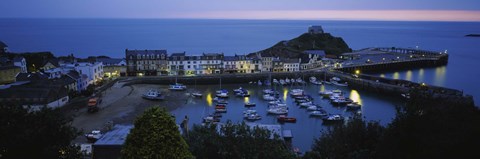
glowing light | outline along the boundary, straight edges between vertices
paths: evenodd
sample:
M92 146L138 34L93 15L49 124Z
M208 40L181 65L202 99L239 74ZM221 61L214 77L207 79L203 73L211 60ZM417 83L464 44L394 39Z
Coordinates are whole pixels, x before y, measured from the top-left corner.
M362 105L362 100L360 94L359 95L358 91L352 89L350 93L349 98L356 102L359 102L357 103Z
M283 90L283 101L286 101L288 96L288 90L289 89L285 88Z
M213 100L211 93L208 93L206 97L206 101L208 105L208 106L212 106Z
M412 71L410 70L409 69L406 73L406 80L411 81L412 75Z
M248 103L249 101L249 97L245 97L244 99L244 103Z
M393 75L393 79L399 79L400 77L400 76L399 72L395 72Z
M360 74L360 70L356 70L355 73L356 74Z

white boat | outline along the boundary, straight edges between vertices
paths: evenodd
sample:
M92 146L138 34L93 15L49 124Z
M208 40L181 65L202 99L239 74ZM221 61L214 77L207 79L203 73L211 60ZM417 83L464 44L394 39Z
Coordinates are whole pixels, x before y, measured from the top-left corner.
M273 79L273 84L277 85L281 83L276 79Z
M241 87L237 88L239 89L234 89L233 91L234 93L238 93L243 92L244 89Z
M287 114L288 112L288 110L287 109L279 108L271 108L267 110L268 113L273 114Z
M316 77L313 76L309 78L309 81L312 83L317 81Z
M271 101L277 99L273 96L269 94L265 94L264 96L263 94L263 99L269 101Z
M296 79L296 82L299 84L305 84L305 83L301 78L297 78L299 79Z
M245 107L255 107L256 105L256 104L251 102L247 102L246 104L245 102Z
M273 94L274 92L274 90L272 89L264 89L262 92L265 94Z
M223 93L218 93L217 92L216 97L223 98L228 98L228 93L222 92Z
M185 85L178 83L174 83L176 84L170 85L169 90L180 91L186 90L187 87Z
M257 113L257 111L252 109L247 110L243 111L243 114L246 114Z
M163 100L164 98L164 96L157 90L152 90L154 89L147 91L146 93L142 95L142 98L150 100Z
M340 83L336 81L332 81L332 84L339 86L345 87L349 85L348 84L347 82L341 83Z
M281 79L280 78L279 82L281 85L285 85L286 84L285 80Z
M253 121L260 120L261 118L261 116L256 113L251 113L249 114L245 114L244 117L246 120Z
M300 89L294 89L290 91L290 95L293 96L299 96L304 95L304 90Z
M331 81L337 81L337 82L342 80L338 77L333 77L332 76Z
M290 79L286 78L285 80L286 84L290 84L291 83Z
M310 115L311 116L323 117L328 115L326 111L324 110L318 110L311 112Z
M262 83L259 79L257 83L260 87L262 84Z
M312 106L308 106L307 109L309 111L315 111L319 109L319 107L315 105L310 105Z
M338 114L332 114L334 115L329 115L321 119L325 122L340 122L344 120L344 117Z
M352 103L347 104L346 108L347 106L347 110L348 109L354 110L362 108L361 107L361 105L356 102L352 102Z
M194 92L190 94L194 97L201 97L204 95L198 92Z
M310 102L304 102L299 104L300 107L308 107L314 104L312 103L314 102L308 101Z

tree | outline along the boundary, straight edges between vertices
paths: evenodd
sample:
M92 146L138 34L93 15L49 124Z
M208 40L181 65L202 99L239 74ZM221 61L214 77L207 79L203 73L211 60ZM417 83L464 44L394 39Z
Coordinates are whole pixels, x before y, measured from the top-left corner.
M127 138L121 152L123 158L147 158L170 159L183 159L192 157L188 150L188 146L180 134L178 127L169 113L164 108L156 107L152 107L144 112L144 114L138 117L135 121L134 126Z
M190 150L196 157L201 159L204 158L256 158L260 159L265 158L274 158L278 159L289 158L294 158L294 154L288 149L283 140L276 134L272 134L269 130L257 127L252 128L244 123L238 124L234 124L229 121L218 129L216 124L203 126L195 125L194 126L186 139L190 146Z
M80 156L74 154L79 154L79 149L71 146L71 141L81 133L71 126L71 118L65 118L58 109L43 108L39 111L31 112L21 106L2 104L0 108L0 158L61 158L66 155L70 158L79 158Z
M480 158L480 154L476 152L480 144L480 110L473 105L446 99L434 99L431 97L420 96L413 94L409 102L403 107L398 107L396 117L387 128L378 146L379 158Z
M376 147L383 132L384 128L377 122L366 122L359 117L355 117L355 118L344 125L337 125L332 129L330 129L322 134L315 142L313 146L311 151L307 152L304 156L304 158L309 159L332 158L340 159L345 158L374 158L376 151Z

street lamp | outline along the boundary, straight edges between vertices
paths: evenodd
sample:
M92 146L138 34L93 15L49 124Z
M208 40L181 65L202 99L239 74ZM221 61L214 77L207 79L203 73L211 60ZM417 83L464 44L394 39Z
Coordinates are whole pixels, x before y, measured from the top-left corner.
M360 70L356 70L355 73L355 74L359 75L357 74L360 74Z

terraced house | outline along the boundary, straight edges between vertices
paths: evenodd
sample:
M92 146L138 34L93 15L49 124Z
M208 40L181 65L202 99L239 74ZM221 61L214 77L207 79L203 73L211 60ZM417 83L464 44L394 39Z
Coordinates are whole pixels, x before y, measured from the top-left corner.
M168 59L166 50L130 50L126 49L125 51L127 64L127 76L140 76L165 75L168 73L167 68L167 59Z

